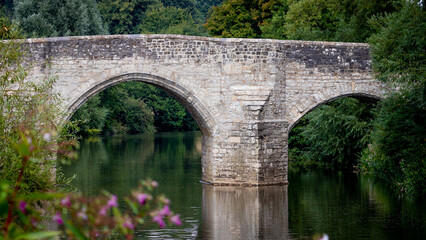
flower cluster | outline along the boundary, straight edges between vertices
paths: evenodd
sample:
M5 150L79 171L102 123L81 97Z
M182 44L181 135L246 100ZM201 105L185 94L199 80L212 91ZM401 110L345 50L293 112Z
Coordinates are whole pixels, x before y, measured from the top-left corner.
M166 222L177 226L181 225L180 217L172 212L169 207L170 201L163 196L153 197L153 189L157 187L158 183L154 181L142 181L137 190L133 191L131 195L123 199L126 204L121 205L116 196L104 191L104 196L90 198L86 198L78 195L68 195L60 200L57 205L58 212L52 218L56 223L65 227L67 235L78 238L81 236L92 239L99 238L101 239L106 238L112 234L119 234L123 235L128 239L133 239L134 232L137 227L145 223L145 221L150 219L162 228L166 226Z

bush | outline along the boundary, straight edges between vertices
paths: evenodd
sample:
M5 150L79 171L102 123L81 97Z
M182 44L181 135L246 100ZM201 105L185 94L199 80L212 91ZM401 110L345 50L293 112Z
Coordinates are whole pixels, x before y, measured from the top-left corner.
M363 172L378 176L394 185L400 191L412 194L426 195L426 145L425 141L426 131L426 108L425 101L426 85L422 84L416 84L394 92L381 102L379 110L376 114L376 118L374 122L375 128L371 135L371 143L368 149L364 150L360 164L360 168Z
M333 102L321 106L306 115L302 121L305 125L295 127L290 135L289 143L291 148L290 151L290 158L293 165L294 159L294 155L299 155L297 165L304 167L319 167L341 169L352 169L357 163L359 154L367 145L368 138L366 137L370 129L369 123L372 119L371 104L362 102L354 98L347 97L336 100Z

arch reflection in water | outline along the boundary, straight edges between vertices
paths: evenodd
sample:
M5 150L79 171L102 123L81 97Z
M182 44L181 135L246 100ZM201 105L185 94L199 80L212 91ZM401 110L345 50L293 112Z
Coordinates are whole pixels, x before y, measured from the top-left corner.
M288 239L289 232L288 223L288 186L271 186L251 187L229 186L219 186L203 185L202 194L202 221L200 233L200 239Z

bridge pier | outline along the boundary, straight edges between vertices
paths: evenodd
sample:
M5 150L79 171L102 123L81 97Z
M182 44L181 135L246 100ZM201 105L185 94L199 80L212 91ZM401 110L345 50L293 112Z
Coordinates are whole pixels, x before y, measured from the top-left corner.
M222 130L212 137L203 136L203 155L202 160L203 172L202 181L216 185L236 185L253 186L268 185L287 184L287 169L288 155L287 140L288 136L287 131L288 124L284 121L254 121L250 122L236 122L224 124Z

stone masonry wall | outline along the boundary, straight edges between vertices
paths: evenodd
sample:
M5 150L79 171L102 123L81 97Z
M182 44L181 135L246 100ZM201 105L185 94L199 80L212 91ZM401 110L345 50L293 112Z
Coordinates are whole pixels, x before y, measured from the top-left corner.
M229 184L248 185L282 184L287 182L288 149L287 143L288 131L302 116L319 104L344 95L358 95L379 98L383 95L384 88L371 77L369 49L366 44L287 41L260 39L223 39L187 36L165 35L115 35L113 36L97 36L32 39L27 40L24 47L29 51L28 60L33 66L30 75L30 80L35 81L53 72L58 78L54 91L60 92L65 99L63 105L70 115L89 98L103 89L125 81L142 81L161 87L182 103L191 113L201 128L203 135L202 160L203 180L215 184L225 185Z

